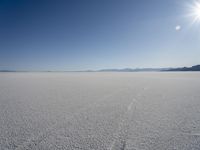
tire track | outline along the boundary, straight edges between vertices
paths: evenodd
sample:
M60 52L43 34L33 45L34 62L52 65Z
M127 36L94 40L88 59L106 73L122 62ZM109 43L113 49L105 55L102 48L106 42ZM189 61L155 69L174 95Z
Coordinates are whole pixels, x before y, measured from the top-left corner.
M128 105L125 113L124 116L120 122L119 125L118 129L115 135L114 136L114 140L111 145L108 149L109 150L125 150L126 146L126 141L128 136L129 128L130 128L129 126L129 122L133 114L136 109L137 101L134 97L129 105Z

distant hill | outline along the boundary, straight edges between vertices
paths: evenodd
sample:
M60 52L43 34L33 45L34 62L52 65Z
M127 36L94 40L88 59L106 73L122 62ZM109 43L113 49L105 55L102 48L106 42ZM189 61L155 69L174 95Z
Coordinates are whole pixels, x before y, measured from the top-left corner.
M10 70L0 70L0 72L16 72L18 71Z
M153 71L151 72L167 71L200 71L200 65L194 65L196 66L188 67L172 68L138 68L134 69L130 68L120 69L108 69L98 70L98 72L149 72Z
M173 68L165 71L200 71L200 65L194 65L196 66L189 67L175 68Z
M170 69L168 68L138 68L134 69L130 68L126 68L122 69L106 69L98 70L98 72L147 72L145 71L149 72L154 71L161 71Z
M136 69L131 68L115 69L107 69L95 70L91 70L75 71L32 71L35 72L153 72L168 71L200 71L200 65L194 65L196 66L188 67L172 68L134 68ZM8 70L0 70L0 72L30 72L28 71L24 71Z

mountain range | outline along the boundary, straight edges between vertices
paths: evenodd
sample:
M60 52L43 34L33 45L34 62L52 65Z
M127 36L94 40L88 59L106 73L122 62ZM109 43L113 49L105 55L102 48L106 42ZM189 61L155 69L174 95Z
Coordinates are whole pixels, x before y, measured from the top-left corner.
M200 65L194 65L196 66L189 67L175 68L168 69L167 71L200 71Z
M35 71L38 72L153 72L168 71L200 71L200 65L194 65L196 66L188 67L172 68L134 68L136 69L131 68L115 69L107 69L95 70L91 70L75 71ZM8 70L0 70L0 72L30 72L28 71L24 71Z

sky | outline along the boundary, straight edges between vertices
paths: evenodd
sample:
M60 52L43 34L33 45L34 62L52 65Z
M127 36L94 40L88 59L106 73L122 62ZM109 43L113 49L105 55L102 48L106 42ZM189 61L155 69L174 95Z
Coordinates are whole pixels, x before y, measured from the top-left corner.
M200 47L199 43L200 39L200 23L193 21L195 16L189 16L187 12L191 11L189 6L193 4L195 0L0 0L0 70L6 69L15 70L43 71L48 70L55 71L72 70L86 70L90 69L94 70L110 68L120 68L169 67L190 66L200 64Z

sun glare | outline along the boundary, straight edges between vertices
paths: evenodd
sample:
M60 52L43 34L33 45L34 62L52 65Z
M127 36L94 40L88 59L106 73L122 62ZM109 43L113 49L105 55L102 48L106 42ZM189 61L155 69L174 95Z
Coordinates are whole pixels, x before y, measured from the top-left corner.
M198 0L194 1L195 2L191 5L190 6L190 12L189 17L190 15L193 19L193 23L192 21L193 25L195 23L199 23L200 21L200 0Z

